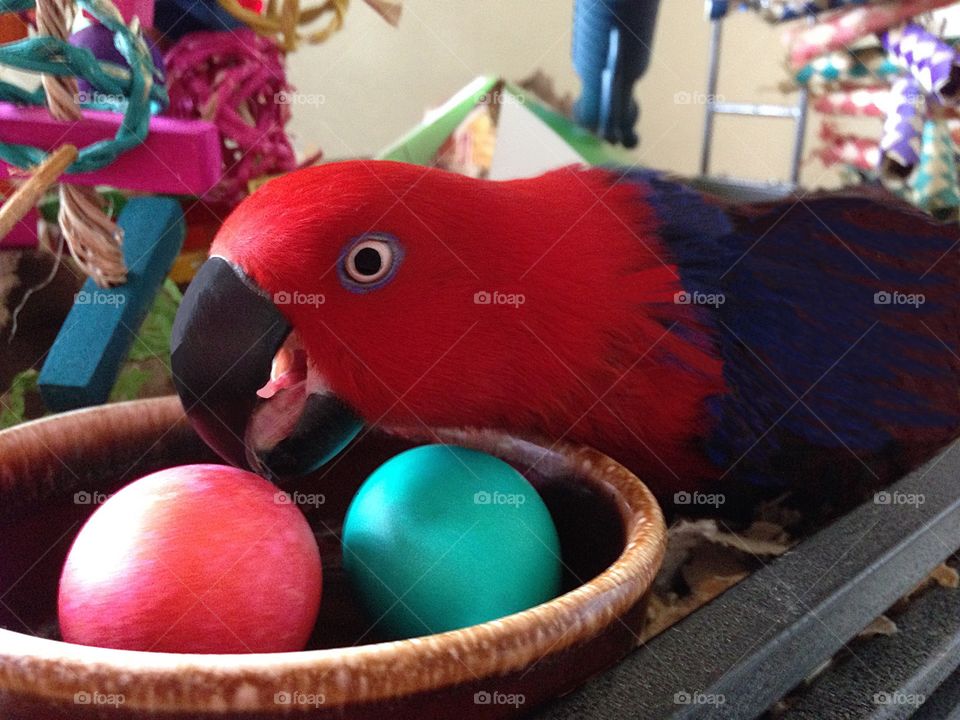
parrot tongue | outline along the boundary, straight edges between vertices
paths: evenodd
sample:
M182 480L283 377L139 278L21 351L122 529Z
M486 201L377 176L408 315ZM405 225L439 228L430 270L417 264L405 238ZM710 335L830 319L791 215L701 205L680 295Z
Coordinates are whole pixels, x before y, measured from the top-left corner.
M308 370L306 360L306 355L296 331L292 331L273 359L269 381L257 391L257 395L266 400L273 398L280 391L302 385L307 379Z
M316 381L315 374L310 373L306 359L306 354L295 331L292 331L273 359L269 381L256 392L263 401L255 409L247 426L245 444L249 448L248 455L273 448L293 433L300 418L303 414L308 394L308 380ZM252 456L247 459L253 464Z
M360 430L363 422L329 390L321 375L312 369L296 331L292 331L274 357L269 380L256 392L260 399L251 415L245 433L246 459L251 468L268 477L305 474L320 466L341 450Z

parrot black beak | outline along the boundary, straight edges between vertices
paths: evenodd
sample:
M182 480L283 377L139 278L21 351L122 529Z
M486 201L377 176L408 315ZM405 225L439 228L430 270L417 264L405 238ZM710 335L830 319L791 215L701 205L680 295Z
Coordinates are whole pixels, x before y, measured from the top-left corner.
M239 467L246 466L271 478L303 475L318 468L343 449L362 427L361 418L333 393L326 391L307 395L291 432L266 447L248 441L248 425L256 412L272 400L263 400L257 393L270 378L273 361L292 328L268 296L253 281L223 258L213 257L206 261L186 290L174 322L171 339L171 366L176 390L195 430L223 459Z

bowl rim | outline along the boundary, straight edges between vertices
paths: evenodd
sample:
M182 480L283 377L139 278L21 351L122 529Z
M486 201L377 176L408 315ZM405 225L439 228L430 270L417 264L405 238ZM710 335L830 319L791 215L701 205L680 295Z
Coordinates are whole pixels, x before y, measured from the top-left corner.
M82 690L111 688L118 676L129 679L124 686L124 707L158 711L253 710L276 706L272 695L290 686L303 687L323 683L324 706L364 703L446 687L516 671L598 634L612 622L624 623L621 616L639 602L651 585L666 548L666 529L662 512L650 490L631 472L595 449L559 442L546 447L493 430L444 429L435 431L442 440L511 457L535 447L544 451L545 464L575 471L615 500L625 526L625 545L612 564L592 579L549 601L514 614L469 627L421 637L354 646L279 653L227 654L187 654L127 650L78 645L0 628L0 689L65 699ZM134 414L158 425L187 421L175 395L163 398L125 402L54 415L0 431L0 439L10 442L29 433L51 436L65 416L85 422L118 420ZM169 693L170 697L160 696L135 680L144 676L169 681L182 678L186 671L196 682L236 680L235 691L226 709L216 693ZM57 678L50 688L37 680Z

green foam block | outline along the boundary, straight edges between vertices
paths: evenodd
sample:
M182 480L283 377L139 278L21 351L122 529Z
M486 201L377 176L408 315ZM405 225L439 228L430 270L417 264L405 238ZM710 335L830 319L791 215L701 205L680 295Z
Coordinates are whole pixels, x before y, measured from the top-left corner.
M39 377L39 387L44 404L51 411L59 412L106 402L134 337L182 246L186 233L181 205L175 200L159 196L129 199L117 220L124 233L123 251L128 270L127 282L118 288L100 289L89 278L77 294L73 305L47 357Z

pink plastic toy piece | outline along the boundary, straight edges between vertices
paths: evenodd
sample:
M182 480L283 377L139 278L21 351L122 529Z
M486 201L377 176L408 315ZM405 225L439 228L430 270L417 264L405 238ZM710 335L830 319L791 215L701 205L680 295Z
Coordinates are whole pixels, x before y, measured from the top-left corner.
M95 172L63 176L64 181L84 185L103 185L155 194L204 195L221 180L222 158L219 131L210 122L166 117L153 117L150 122L150 131L145 143L123 154L107 167ZM35 145L49 151L68 142L82 148L96 141L113 137L122 118L119 113L83 110L84 121L76 123L56 121L44 108L19 106L0 102L0 141ZM2 176L9 175L8 166L0 161Z

